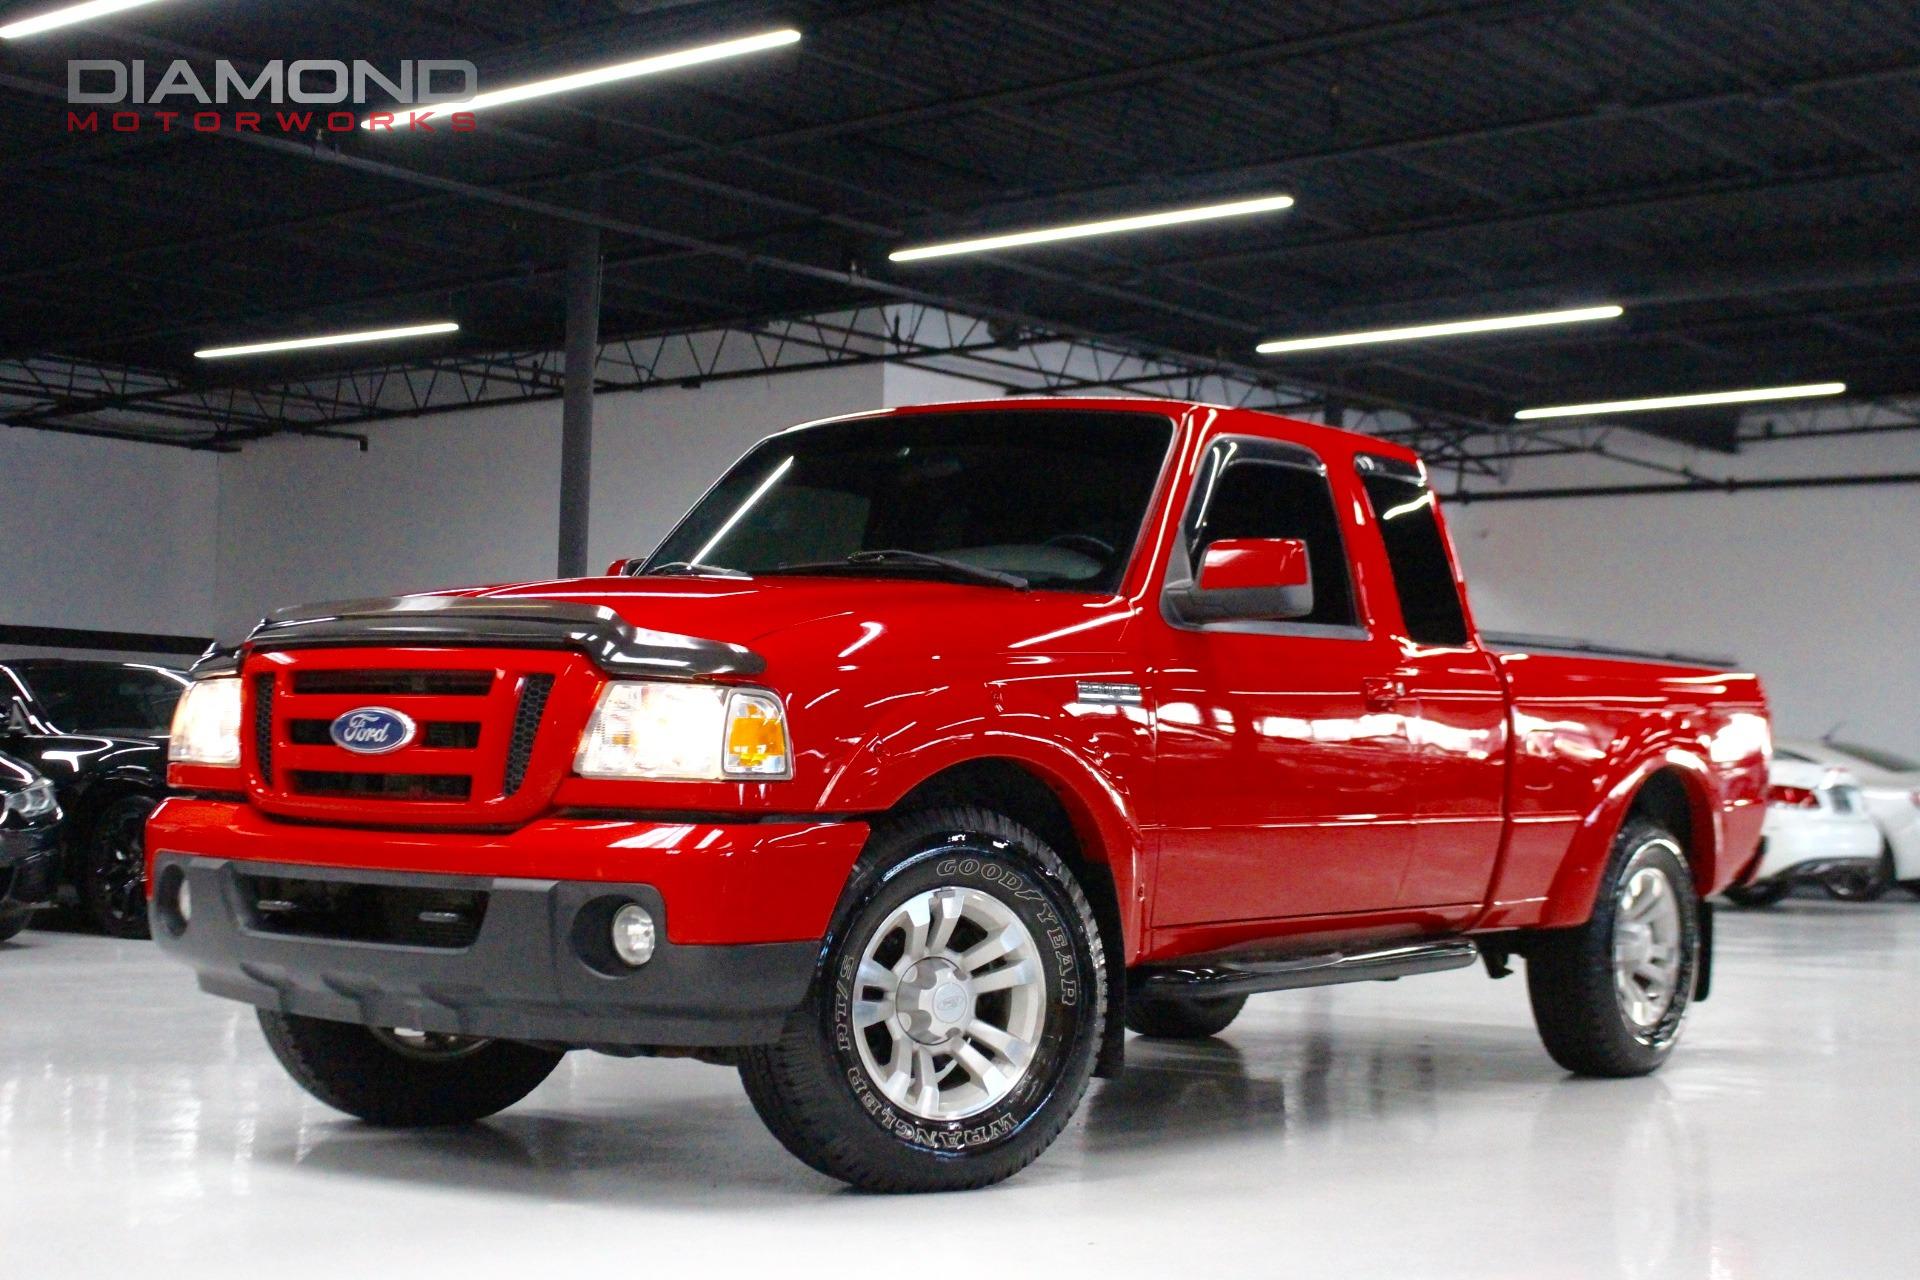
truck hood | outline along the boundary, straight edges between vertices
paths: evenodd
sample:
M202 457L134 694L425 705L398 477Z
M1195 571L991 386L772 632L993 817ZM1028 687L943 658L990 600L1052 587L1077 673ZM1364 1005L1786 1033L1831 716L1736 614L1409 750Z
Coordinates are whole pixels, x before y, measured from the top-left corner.
M1114 598L1038 590L1022 592L996 587L892 577L782 576L755 579L609 577L524 583L459 592L474 598L550 600L607 607L637 627L742 645L769 656L804 657L817 645L822 661L851 658L846 648L857 641L870 660L882 650L899 648L928 656L965 650L972 653L1112 650L1132 609Z

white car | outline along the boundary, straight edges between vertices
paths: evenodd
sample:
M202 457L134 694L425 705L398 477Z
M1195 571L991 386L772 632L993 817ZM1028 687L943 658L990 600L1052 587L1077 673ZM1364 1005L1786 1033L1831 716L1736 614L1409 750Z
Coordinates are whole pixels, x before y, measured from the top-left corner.
M1776 760L1804 762L1847 769L1858 782L1869 813L1878 826L1882 837L1881 857L1873 872L1863 877L1842 877L1827 884L1836 896L1851 900L1873 900L1896 882L1920 897L1920 763L1889 751L1830 738L1815 742L1786 742L1776 748Z
M1836 878L1866 877L1879 866L1883 838L1852 775L1844 768L1789 758L1788 752L1777 750L1770 770L1768 804L1756 865L1740 884L1728 887L1725 895L1738 906L1759 907L1775 905L1799 883L1817 883L1831 887Z

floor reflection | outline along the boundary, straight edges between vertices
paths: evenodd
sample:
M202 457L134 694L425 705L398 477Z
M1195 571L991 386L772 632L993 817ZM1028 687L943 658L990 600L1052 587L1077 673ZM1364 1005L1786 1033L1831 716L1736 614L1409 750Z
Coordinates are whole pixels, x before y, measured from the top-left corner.
M1260 1274L1281 1254L1304 1273L1356 1276L1635 1280L1905 1274L1920 1245L1912 1201L1913 1063L1920 1060L1920 905L1902 899L1861 909L1797 900L1778 912L1725 920L1715 998L1695 1012L1674 1063L1648 1080L1574 1081L1547 1061L1530 1026L1522 982L1490 983L1474 972L1257 999L1222 1039L1186 1043L1130 1038L1125 1075L1093 1084L1080 1115L1047 1156L1004 1188L913 1204L930 1222L963 1224L985 1206L1011 1239L1063 1239L1105 1275ZM66 1274L70 1241L84 1245L86 1270L257 1277L265 1259L304 1259L302 1274L358 1272L365 1251L450 1250L478 1267L587 1265L641 1230L690 1269L713 1257L803 1264L897 1229L903 1201L851 1194L787 1156L758 1122L731 1071L684 1061L626 1061L576 1054L529 1101L478 1127L412 1133L362 1127L303 1097L269 1057L250 1012L201 995L147 946L34 930L0 952L0 1237L9 1274Z

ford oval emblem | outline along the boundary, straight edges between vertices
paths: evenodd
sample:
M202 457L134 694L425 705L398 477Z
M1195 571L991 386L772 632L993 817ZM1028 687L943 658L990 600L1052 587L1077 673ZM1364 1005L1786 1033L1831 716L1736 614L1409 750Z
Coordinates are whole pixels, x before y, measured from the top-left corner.
M342 749L359 754L380 754L397 750L412 741L416 733L416 724L410 717L401 712L386 707L363 707L346 712L333 720L329 730L332 741Z

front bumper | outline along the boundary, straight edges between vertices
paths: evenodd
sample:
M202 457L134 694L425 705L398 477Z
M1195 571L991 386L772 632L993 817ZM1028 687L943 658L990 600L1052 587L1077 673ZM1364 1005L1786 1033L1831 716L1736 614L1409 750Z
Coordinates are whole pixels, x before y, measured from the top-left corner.
M51 900L55 889L55 863L58 846L58 824L49 823L43 826L22 828L0 828L0 911L6 912L41 905Z
M154 937L162 949L195 969L202 990L282 1012L380 1026L581 1046L729 1046L772 1041L811 983L827 921L867 833L861 823L668 823L551 818L505 834L370 831L276 823L235 802L174 798L148 824ZM290 930L288 917L261 911L261 885L286 882L318 895L343 890L370 902L416 904L421 894L442 894L473 907L471 932L445 943L404 931L392 936L333 926L325 913L316 927ZM635 970L609 962L600 943L604 918L618 902L638 902L654 917L660 936L652 959ZM193 910L184 924L173 906L183 877Z

